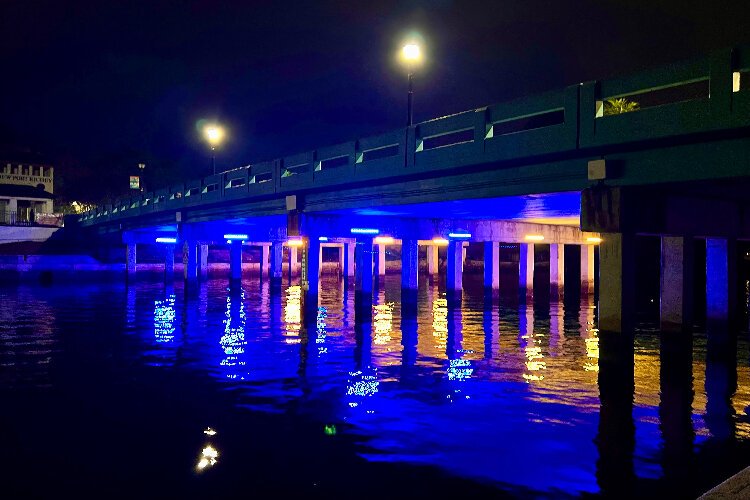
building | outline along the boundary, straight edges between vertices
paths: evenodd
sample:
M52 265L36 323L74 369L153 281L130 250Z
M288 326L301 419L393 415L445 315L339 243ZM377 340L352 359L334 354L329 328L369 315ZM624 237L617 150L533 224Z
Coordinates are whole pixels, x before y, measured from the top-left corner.
M55 197L53 193L53 167L39 163L26 163L15 161L0 161L0 254L22 254L35 253L62 225L62 216L53 214L53 201Z
M50 166L38 164L26 164L10 162L1 162L0 173L0 224L13 225L24 225L45 224L47 217L53 213L54 187L53 179L54 169Z

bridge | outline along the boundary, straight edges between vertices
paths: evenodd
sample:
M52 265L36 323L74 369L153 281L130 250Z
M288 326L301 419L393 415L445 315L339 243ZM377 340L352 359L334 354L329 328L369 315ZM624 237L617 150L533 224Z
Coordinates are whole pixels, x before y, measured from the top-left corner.
M448 292L460 294L466 243L483 244L485 285L489 291L499 288L499 247L503 242L520 246L519 287L533 294L534 245L549 245L550 285L557 293L562 289L565 263L580 258L582 292L593 292L595 261L598 257L599 320L602 331L629 331L634 315L636 263L634 239L644 234L661 236L661 314L663 330L684 330L692 326L693 268L696 241L705 246L707 317L718 322L733 322L737 311L737 241L750 238L750 213L747 194L750 181L750 47L738 47L617 79L588 82L440 118L381 134L267 161L108 202L80 216L80 225L102 240L126 245L128 273L136 273L136 245L164 245L168 273L173 267L174 245L182 244L185 279L189 282L205 277L209 244L229 246L231 278L241 278L242 246L262 246L261 270L273 280L281 279L285 246L290 273L299 265L308 303L316 306L322 247L336 246L345 275L354 276L361 314L368 314L373 277L385 272L385 246L400 246L404 305L416 291L420 256L425 256L428 273L438 273L437 252L445 252Z

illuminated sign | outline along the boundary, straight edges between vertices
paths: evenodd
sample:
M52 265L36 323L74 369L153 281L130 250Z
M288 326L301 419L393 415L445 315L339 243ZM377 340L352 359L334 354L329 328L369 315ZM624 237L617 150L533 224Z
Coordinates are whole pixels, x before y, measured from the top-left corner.
M139 190L140 188L140 180L139 176L130 176L129 181L130 189Z

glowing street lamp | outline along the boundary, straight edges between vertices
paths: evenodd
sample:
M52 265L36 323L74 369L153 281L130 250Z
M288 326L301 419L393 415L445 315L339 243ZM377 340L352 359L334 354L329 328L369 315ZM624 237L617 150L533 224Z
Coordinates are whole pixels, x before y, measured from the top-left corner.
M413 122L413 77L415 69L422 61L422 52L420 47L418 44L411 42L403 46L401 52L401 60L406 66L408 73L408 107L407 126L411 126Z
M217 146L221 143L224 137L225 133L223 128L217 125L207 125L204 129L204 135L207 141L211 147L212 155L212 160L213 174L216 175L215 154L215 150Z

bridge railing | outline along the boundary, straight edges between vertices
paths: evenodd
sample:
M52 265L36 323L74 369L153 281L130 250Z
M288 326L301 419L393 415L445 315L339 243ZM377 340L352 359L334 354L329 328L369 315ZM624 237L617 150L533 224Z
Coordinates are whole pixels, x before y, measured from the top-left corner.
M626 77L586 83L419 123L414 126L243 167L104 204L82 217L84 221L99 222L165 210L177 210L194 206L273 194L289 194L356 182L451 170L470 165L495 164L497 169L512 162L527 162L534 158L583 150L595 151L616 149L624 144L750 125L750 47L742 47L690 61L673 64Z

